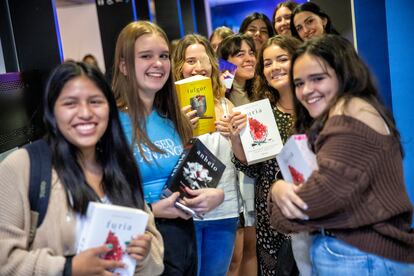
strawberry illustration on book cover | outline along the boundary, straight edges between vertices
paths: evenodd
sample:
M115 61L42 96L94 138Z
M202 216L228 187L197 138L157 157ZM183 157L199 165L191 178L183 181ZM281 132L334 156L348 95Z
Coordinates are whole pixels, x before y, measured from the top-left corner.
M295 185L298 185L305 182L304 176L292 166L290 165L288 165L288 168L292 176L293 181Z
M106 239L105 244L112 244L112 250L105 254L103 258L106 260L112 260L119 261L122 259L123 251L119 243L119 240L115 233L111 231L109 231Z
M250 133L254 142L253 141L253 145L257 145L258 144L263 143L266 141L267 133L267 127L255 118L249 117L248 119L249 121Z

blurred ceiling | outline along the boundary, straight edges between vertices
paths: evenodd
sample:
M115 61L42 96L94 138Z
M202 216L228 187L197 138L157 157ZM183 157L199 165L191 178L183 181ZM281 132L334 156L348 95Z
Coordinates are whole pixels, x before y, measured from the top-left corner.
M94 3L96 1L94 0L56 0L56 3L57 7L67 7L77 5ZM217 6L218 5L222 5L239 2L249 1L251 0L208 0L209 3L211 7ZM152 0L155 1L163 1L161 0ZM188 0L183 0L186 1Z
M68 7L78 5L86 4L95 3L95 0L56 0L56 6L59 7Z

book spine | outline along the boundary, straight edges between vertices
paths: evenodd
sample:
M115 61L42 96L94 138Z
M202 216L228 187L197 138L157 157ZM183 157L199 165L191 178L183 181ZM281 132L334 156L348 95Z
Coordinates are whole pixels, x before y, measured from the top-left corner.
M87 212L86 217L86 219L85 219L78 243L77 249L77 253L79 253L87 249L86 247L89 242L89 236L90 230L89 232L91 217L92 219L92 212Z
M168 181L164 189L167 192L163 192L163 194L166 198L167 197L171 195L171 191L168 188L173 184L176 179L177 172L178 172L185 162L190 151L193 146L192 144L190 147L184 147L183 151L177 163L173 169Z
M185 98L186 98L184 91L185 92L183 88L183 85L175 85L178 98L178 100L180 108L182 108L187 105L189 105L185 102Z

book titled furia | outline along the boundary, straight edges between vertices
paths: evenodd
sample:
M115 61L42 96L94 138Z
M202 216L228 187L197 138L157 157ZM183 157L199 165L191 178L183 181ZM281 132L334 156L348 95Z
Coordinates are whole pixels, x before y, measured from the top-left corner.
M247 163L249 165L275 158L277 154L281 151L283 144L274 116L270 103L268 99L260 100L233 108L233 111L238 111L247 115L247 126L241 131L240 136Z
M148 220L148 214L142 210L119 206L94 202L90 202L87 209L86 218L78 242L77 252L79 253L90 248L97 247L106 244L112 244L112 250L101 257L107 260L115 260L124 262L127 266L125 269L116 269L112 272L118 275L126 276L130 276L134 275L136 265L136 261L126 253L126 248L133 235L139 235L144 234Z
M215 120L214 95L213 95L211 79L200 75L198 75L175 82L176 89L179 103L181 108L188 105L191 105L192 110L196 110L199 118L198 125L193 131L193 136L197 136L215 131Z
M186 186L192 189L209 188L216 188L226 167L216 156L212 154L204 144L198 138L193 138L185 147L164 188L163 195L168 197L170 194L179 191L181 197L188 196L185 191Z

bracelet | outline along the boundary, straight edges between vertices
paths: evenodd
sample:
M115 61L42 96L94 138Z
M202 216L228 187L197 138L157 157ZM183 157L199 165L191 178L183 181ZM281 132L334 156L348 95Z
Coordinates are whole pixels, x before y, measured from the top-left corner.
M66 259L63 271L63 276L72 276L72 262L73 256L67 256Z

